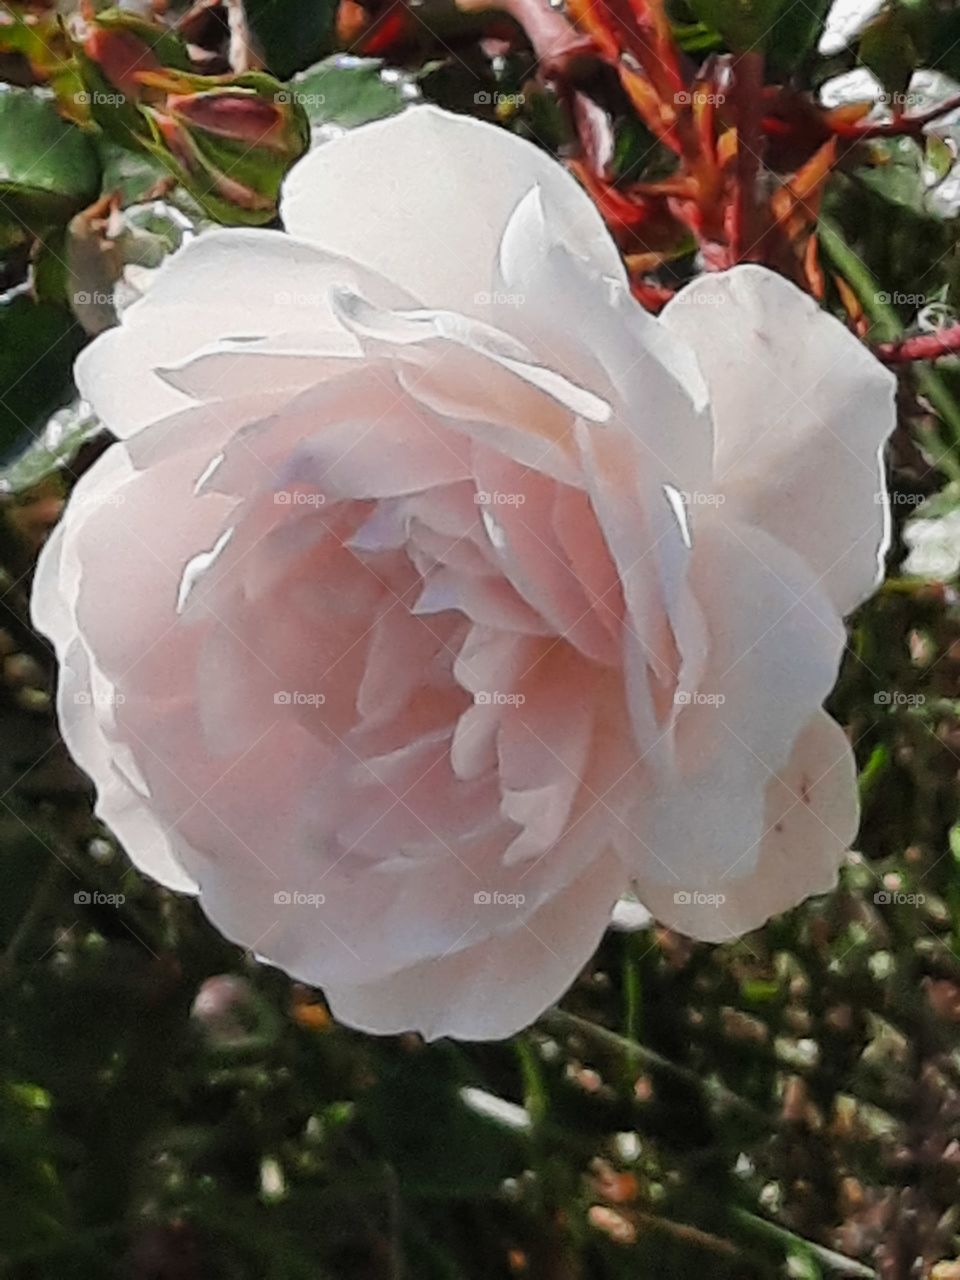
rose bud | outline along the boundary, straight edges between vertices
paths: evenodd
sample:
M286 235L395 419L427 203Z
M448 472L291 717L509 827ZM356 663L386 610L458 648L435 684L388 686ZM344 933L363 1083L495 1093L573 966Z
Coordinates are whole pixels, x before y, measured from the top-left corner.
M274 217L279 187L287 168L307 149L310 128L301 107L270 78L255 72L224 84L198 77L176 77L178 85L202 85L201 91L169 93L162 109L143 108L153 135L148 147L167 163L173 160L183 184L218 221L260 223ZM149 77L156 84L162 77Z
M76 48L78 70L83 83L82 102L89 107L94 120L107 132L129 146L131 132L138 138L150 133L146 122L137 110L137 104L152 95L145 77L161 70L188 71L191 64L185 45L178 37L156 25L116 9L109 9L84 22L79 32Z
M232 1056L245 1056L263 1051L275 1040L279 1024L277 1015L248 979L240 975L220 974L206 979L199 988L191 1009L191 1016L200 1029L209 1048L214 1051Z

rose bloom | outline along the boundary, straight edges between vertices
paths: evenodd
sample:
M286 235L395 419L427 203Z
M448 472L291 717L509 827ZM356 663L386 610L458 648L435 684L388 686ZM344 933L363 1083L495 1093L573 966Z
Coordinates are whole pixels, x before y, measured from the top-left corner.
M632 297L619 255L591 201L556 161L506 131L424 106L325 143L296 166L284 187L286 232L229 230L204 234L168 260L148 294L79 357L77 385L119 441L80 480L39 562L32 609L60 658L59 717L68 747L97 786L97 810L141 869L168 887L196 894L218 930L300 980L322 986L338 1018L370 1031L496 1039L527 1025L564 992L597 945L618 897L631 889L661 922L703 940L732 938L831 885L857 825L854 760L843 730L820 707L836 678L847 614L876 586L889 523L879 452L894 422L894 379L841 324L780 276L751 265L694 280L654 320Z

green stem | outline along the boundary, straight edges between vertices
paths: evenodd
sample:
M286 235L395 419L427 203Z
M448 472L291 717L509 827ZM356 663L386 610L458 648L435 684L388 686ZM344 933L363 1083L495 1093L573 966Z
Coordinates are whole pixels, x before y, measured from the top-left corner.
M885 299L886 295L869 269L844 236L838 224L827 215L821 214L818 226L819 243L852 288L881 341L894 341L902 335L903 327L895 310ZM951 450L960 449L960 404L938 371L931 367L915 368L917 386L949 430L951 443L947 445L937 436L931 433L931 441L937 453L936 466L952 480L960 479L960 462Z
M756 1237L767 1238L781 1246L794 1247L810 1253L822 1263L841 1275L860 1278L860 1280L879 1280L878 1272L855 1260L796 1235L792 1232L745 1210L734 1208L731 1215L739 1224Z
M17 927L0 959L0 985L12 978L20 951L48 909L65 866L61 860L52 855L47 868L39 882L29 906L20 920Z
M580 1035L616 1055L625 1055L649 1068L653 1068L704 1092L715 1101L761 1124L767 1129L779 1128L779 1121L724 1086L706 1081L696 1072L672 1062L645 1045L561 1009L557 1008L544 1015L538 1025L553 1035Z

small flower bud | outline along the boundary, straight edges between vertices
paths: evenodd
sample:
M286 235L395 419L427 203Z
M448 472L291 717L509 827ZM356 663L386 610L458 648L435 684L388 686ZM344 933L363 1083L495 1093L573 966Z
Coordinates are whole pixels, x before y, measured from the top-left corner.
M251 73L228 81L199 77L177 77L178 92L169 92L162 107L144 109L152 130L151 150L176 167L181 182L217 220L227 222L266 222L275 216L279 184L290 165L305 151L309 140L309 126L302 108L281 91L275 81L261 73Z

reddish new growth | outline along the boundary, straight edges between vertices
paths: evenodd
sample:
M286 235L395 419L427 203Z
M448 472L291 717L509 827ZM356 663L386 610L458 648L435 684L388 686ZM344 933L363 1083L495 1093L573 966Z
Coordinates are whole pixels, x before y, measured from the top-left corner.
M657 269L697 248L707 269L718 270L745 261L764 262L823 299L828 281L820 262L817 223L825 187L833 169L860 143L883 137L918 136L925 126L960 105L953 99L932 110L881 122L866 119L873 104L866 101L829 110L818 105L809 94L765 81L764 56L758 51L711 56L699 67L679 48L662 0L568 0L566 16L542 0L458 0L461 11L472 14L490 11L482 36L515 43L525 37L537 56L537 73L568 108L579 146L567 163L592 196L624 254L636 296L653 312L664 306L672 291L657 279ZM611 69L642 124L676 159L670 176L644 182L613 172L613 122L593 93L603 66ZM374 0L340 0L340 35L359 52L396 56L422 45L428 28L406 3L376 9ZM879 347L878 354L890 363L931 358L960 349L960 328ZM848 282L832 271L831 278L854 328L859 327L860 309ZM503 25L505 14L516 28Z

